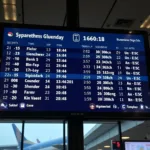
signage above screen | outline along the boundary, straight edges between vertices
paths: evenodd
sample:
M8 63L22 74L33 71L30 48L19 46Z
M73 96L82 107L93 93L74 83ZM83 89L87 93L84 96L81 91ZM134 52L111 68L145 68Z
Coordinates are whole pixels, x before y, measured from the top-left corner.
M33 112L39 111L42 112L46 111L51 112L72 112L81 113L104 112L126 112L130 113L137 112L150 112L150 104L148 96L149 87L147 65L146 57L147 53L146 41L144 32L130 34L124 31L122 32L99 30L88 31L88 29L72 30L51 28L47 29L40 27L39 28L31 26L25 27L19 26L11 27L7 25L3 29L1 72L0 79L0 108L3 112L16 111L24 112L28 111Z
M120 150L121 149L121 145L120 141L111 141L111 144L112 150Z

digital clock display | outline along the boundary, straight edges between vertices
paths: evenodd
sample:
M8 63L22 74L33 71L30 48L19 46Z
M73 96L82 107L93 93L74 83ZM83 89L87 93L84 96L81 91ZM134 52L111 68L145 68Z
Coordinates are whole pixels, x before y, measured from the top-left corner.
M11 28L5 27L4 29L3 38L0 83L0 110L7 111L27 111L25 110L36 111L87 112L150 112L150 105L148 93L149 90L148 83L146 56L144 41L144 36L141 34L125 34L111 33L89 32L62 30L56 30L25 28Z
M92 36L83 36L83 41L100 41L104 42L105 41L105 37L102 37L98 36L100 37Z

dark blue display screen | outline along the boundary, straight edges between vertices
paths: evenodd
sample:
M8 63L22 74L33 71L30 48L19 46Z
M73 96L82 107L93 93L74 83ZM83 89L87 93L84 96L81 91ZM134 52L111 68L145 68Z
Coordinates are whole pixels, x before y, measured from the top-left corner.
M146 112L150 111L150 104L148 96L148 81L146 59L144 40L143 36L139 34L122 34L72 31L52 30L17 28L4 28L2 56L0 82L0 109L8 111L40 111L85 112Z

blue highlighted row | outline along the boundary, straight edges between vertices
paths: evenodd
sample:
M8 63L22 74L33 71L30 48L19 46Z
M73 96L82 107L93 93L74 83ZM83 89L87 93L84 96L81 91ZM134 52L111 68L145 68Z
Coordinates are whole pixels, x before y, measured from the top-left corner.
M48 73L26 73L22 72L18 73L10 72L1 72L0 74L0 78L39 78L60 79L69 79L90 80L115 80L132 81L148 81L148 76L135 76L129 75L131 76L121 75L122 76L114 75L101 75L85 74L64 74Z

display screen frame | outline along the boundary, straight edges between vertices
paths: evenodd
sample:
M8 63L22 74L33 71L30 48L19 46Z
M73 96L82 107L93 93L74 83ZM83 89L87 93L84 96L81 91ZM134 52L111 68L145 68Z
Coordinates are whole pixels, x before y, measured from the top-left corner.
M150 140L127 140L123 141L123 150L127 150L125 148L125 143L128 142L144 142L142 143L146 142L150 142Z
M145 119L150 117L150 113L138 112L92 112L65 112L59 111L61 112L43 111L0 111L0 118L25 118L30 119L28 118L36 119L41 118L45 119L52 118L60 118L77 117L81 117L87 119L91 118L92 119L108 119L109 117L109 120L120 119ZM144 39L144 46L146 55L146 59L148 76L148 80L150 81L149 79L150 71L150 58L150 52L148 38L148 33L145 31L136 31L124 30L108 29L104 29L84 28L73 28L54 26L32 25L13 24L5 23L1 23L0 26L0 48L1 46L0 55L0 59L2 59L3 39L4 28L21 28L32 29L51 30L60 30L64 31L89 32L111 33L123 34L127 34L142 35Z

